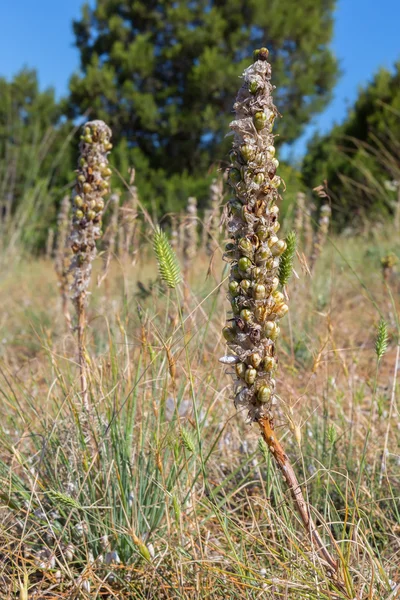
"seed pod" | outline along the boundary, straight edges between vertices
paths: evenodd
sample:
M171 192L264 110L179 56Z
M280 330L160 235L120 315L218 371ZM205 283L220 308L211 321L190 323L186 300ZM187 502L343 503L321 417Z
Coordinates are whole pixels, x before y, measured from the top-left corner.
M76 195L74 198L74 203L76 207L81 208L83 207L84 203L83 199L80 195Z
M243 238L241 239L240 239L238 244L239 248L240 251L247 256L252 256L254 251L252 242L248 239L247 238Z
M258 400L263 404L265 404L269 402L271 398L272 392L271 388L270 387L266 385L262 385L258 390L257 395Z
M248 368L245 373L245 378L244 376L245 382L249 385L253 385L257 377L257 370L253 368Z
M257 81L252 81L249 86L249 92L254 95L255 94L256 94L259 88L259 85Z
M267 116L265 112L260 111L255 114L253 118L253 122L255 127L258 131L262 130L266 125L268 120Z
M249 258L245 257L241 257L238 262L238 266L241 272L246 272L251 269L252 264L251 260Z
M229 283L229 290L232 295L233 296L234 296L238 295L239 291L239 283L236 281L234 280Z
M274 310L275 314L278 318L283 318L287 313L289 309L289 307L285 304L281 304Z
M260 172L261 173L257 173L254 178L254 183L258 184L256 185L260 185L265 181L265 177L264 174Z
M245 322L250 322L252 319L252 313L250 310L246 309L242 309L240 312L240 316L243 320Z
M277 290L272 293L272 296L274 300L276 305L281 304L285 301L285 297L283 293Z
M251 365L256 369L259 367L262 361L262 358L260 354L256 352L251 355L250 360Z
M247 293L251 287L251 281L247 279L243 279L240 283L240 286L243 291L243 292Z
M267 152L269 156L271 158L275 156L275 147L272 145L271 145L267 147Z
M274 358L270 356L268 356L264 359L263 364L264 371L271 372L275 369L276 365L276 362Z
M245 378L245 374L247 369L245 364L241 362L235 365L235 368L236 374L239 378L243 379Z
M256 284L253 289L253 294L255 299L258 300L264 299L266 296L266 289L264 285L260 284Z
M264 326L264 332L266 336L270 339L274 341L276 338L278 334L278 327L275 321L267 321Z
M273 256L281 256L286 249L287 245L285 241L286 240L279 240L272 246L271 247L271 252Z
M268 238L270 234L269 235L269 230L265 227L259 227L256 232L258 238L260 242L265 242Z
M271 256L271 251L266 247L268 246L260 246L260 247L257 251L255 256L255 260L257 264L267 261L270 256Z
M246 144L240 147L241 154L244 160L247 162L252 161L255 156L256 152L254 147L248 144Z

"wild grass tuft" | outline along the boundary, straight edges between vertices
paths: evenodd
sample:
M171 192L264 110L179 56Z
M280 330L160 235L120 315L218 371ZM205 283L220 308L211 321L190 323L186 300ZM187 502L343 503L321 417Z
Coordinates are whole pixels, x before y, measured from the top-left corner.
M296 251L296 234L293 230L287 234L286 241L287 247L280 259L278 275L280 284L283 288L287 284L292 274L293 270L293 264Z
M165 232L159 228L154 232L153 242L153 246L157 259L160 276L163 281L167 284L169 288L175 289L181 281L182 279L181 271L179 263L175 253L170 244L167 236Z

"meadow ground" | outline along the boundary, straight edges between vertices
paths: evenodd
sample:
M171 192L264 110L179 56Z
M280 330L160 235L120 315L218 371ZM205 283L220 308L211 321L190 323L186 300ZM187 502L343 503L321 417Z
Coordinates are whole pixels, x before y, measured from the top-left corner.
M152 599L321 598L393 599L400 596L400 423L397 375L399 364L399 275L382 278L381 257L400 248L395 234L381 228L377 233L329 240L311 278L297 258L296 274L289 283L290 311L284 319L278 352L276 428L301 482L324 540L339 560L348 595L336 590L318 555L311 548L283 482L255 425L247 424L244 415L236 412L231 399L231 375L217 359L226 352L221 332L228 311L226 269L219 251L212 262L201 250L190 268L188 286L169 291L160 281L149 238L143 237L137 262L114 258L107 278L98 289L92 277L87 345L90 368L90 411L81 410L75 338L65 325L53 266L51 261L13 257L1 264L0 297L0 388L2 408L0 435L0 598L147 598ZM385 318L390 336L387 351L378 363L375 348L379 318Z

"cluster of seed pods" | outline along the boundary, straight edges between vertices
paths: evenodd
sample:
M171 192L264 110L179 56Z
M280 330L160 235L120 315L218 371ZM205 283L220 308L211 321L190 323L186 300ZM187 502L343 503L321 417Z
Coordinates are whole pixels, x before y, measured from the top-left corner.
M85 295L90 281L92 262L96 255L96 240L102 236L102 219L104 207L104 197L109 191L109 181L112 173L108 163L107 154L112 149L111 138L111 130L103 121L95 120L86 124L83 129L80 146L80 154L75 195L73 199L73 210L72 231L70 237L70 242L73 253L71 269L74 275L74 280L72 284L72 299Z
M234 133L234 137L228 181L235 196L228 202L228 232L233 241L226 245L225 258L231 263L229 289L229 296L233 314L222 332L233 355L221 358L221 362L234 365L236 378L235 385L235 404L248 409L250 420L256 420L269 414L274 399L276 366L275 346L279 333L279 321L288 311L284 295L279 289L278 273L280 257L286 248L286 242L276 236L279 230L277 202L281 180L276 174L279 163L275 157L274 138L272 130L277 111L272 99L271 68L267 61L268 50L264 48L255 52L254 63L243 72L243 83L234 105L236 117L230 126Z

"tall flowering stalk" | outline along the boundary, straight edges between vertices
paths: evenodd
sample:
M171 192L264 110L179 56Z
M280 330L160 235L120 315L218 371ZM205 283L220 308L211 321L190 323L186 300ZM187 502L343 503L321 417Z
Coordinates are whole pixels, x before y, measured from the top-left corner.
M276 384L274 376L277 368L276 345L279 334L279 321L288 311L285 294L280 289L279 269L281 257L287 249L287 242L277 236L280 226L278 220L279 210L276 203L279 198L280 177L276 174L279 163L275 156L274 137L272 130L277 111L272 99L271 66L267 61L268 49L256 50L254 63L243 72L243 83L234 105L236 117L230 126L234 133L233 146L228 180L234 194L228 205L228 232L233 241L227 244L225 257L231 263L229 287L229 296L232 308L232 315L223 331L224 336L231 351L231 355L223 357L220 362L234 365L235 371L234 401L236 406L247 410L249 419L258 423L265 440L290 489L293 498L307 532L320 551L332 572L336 572L337 564L325 547L315 527L294 471L274 431L273 416L273 406L275 402Z
M85 310L92 269L92 263L97 254L96 241L102 236L102 219L104 207L104 197L109 191L109 181L112 173L109 167L107 156L112 147L111 141L111 130L103 121L95 120L86 124L83 129L80 146L80 154L73 207L72 229L70 239L73 256L71 263L71 271L73 275L73 281L71 286L72 298L76 309L78 322L77 324L78 346L82 400L85 408L89 408L87 384L87 367L84 337L85 333Z

